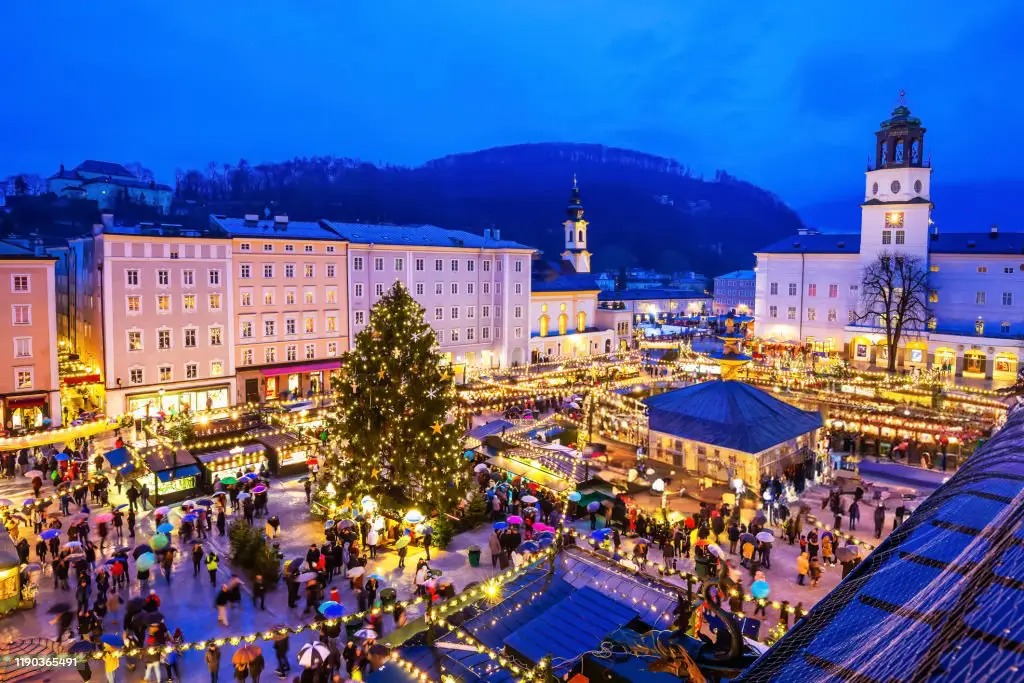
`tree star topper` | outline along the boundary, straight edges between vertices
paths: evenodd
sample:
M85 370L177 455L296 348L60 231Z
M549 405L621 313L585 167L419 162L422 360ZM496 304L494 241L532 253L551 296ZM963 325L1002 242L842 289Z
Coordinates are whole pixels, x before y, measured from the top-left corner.
M441 434L443 427L443 423L439 422L437 422L432 425L433 433L436 434Z

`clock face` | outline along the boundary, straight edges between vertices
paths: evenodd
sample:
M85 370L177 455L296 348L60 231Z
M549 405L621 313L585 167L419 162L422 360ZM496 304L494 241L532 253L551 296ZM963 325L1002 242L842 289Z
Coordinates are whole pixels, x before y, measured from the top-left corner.
M898 180L894 180L891 184L891 192L894 194L898 194L901 188L901 184Z
M914 187L915 193L920 194L922 190L922 184L921 180L917 179L919 180L915 180Z
M872 189L872 194L876 196L879 190L879 186L877 182L873 184Z

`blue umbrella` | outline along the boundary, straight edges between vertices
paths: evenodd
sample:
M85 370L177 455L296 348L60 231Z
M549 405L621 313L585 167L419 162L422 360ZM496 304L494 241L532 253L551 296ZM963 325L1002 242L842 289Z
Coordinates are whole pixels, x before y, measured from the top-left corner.
M535 537L535 540L549 539L553 539L555 536L554 532L550 531L539 532Z
M67 453L60 452L55 456L55 460L61 462L66 461L70 459L70 457Z
M36 502L34 498L28 498L23 501L23 506L28 506L33 504Z
M171 533L174 529L173 525L169 523L165 522L156 527L156 530L160 533L165 533L163 534Z
M182 517L182 521L192 523L198 520L198 516L194 514L187 514Z
M385 582L388 580L387 579L379 574L375 573L368 575L367 579L374 579L378 581L379 582Z
M573 491L568 495L568 499L572 502L578 502L582 499L582 494L577 491Z
M129 505L128 503L124 503L126 504L121 504L115 507L114 510L116 511L124 509L130 506Z
M41 538L48 541L59 536L61 532L57 529L48 529L43 531L40 535Z
M320 614L329 619L335 619L344 615L344 607L340 604L334 601L326 601L317 608Z
M600 508L600 504L596 501L594 501L587 504L587 511L591 513L597 512Z
M532 553L537 551L541 548L538 544L531 541L527 541L520 544L518 551L524 553Z
M753 581L751 585L751 593L754 598L759 599L765 599L769 596L770 590L768 582L763 580Z
M206 507L210 507L213 505L213 501L207 498L203 498L196 501L198 505Z
M506 529L508 527L508 523L504 521L498 521L493 524L494 530L499 531Z
M258 479L258 475L250 472L246 474L241 477L242 480L253 480Z
M119 635L115 634L103 634L100 638L101 642L116 648L120 648L124 646L124 641Z
M590 533L590 537L596 539L594 540L603 541L611 533L611 529L606 527L601 529L595 530Z
M544 537L538 537L537 540L538 545L542 548L547 548L553 543L554 539L552 536L546 536Z

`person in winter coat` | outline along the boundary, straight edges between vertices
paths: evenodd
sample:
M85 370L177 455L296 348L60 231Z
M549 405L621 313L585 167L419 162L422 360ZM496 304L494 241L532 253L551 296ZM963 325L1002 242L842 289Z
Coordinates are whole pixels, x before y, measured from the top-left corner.
M881 504L874 509L874 523L875 539L881 539L885 518L885 506ZM895 530L895 523L894 528Z
M265 661L263 655L259 654L256 658L251 661L248 666L248 672L250 677L254 683L259 683L261 675L265 667Z
M833 550L832 537L826 534L822 539L821 551L823 561L831 566L835 565L835 558Z
M501 540L498 533L496 532L489 535L488 542L489 549L492 561L492 568L497 567L501 555L503 551Z
M808 575L810 579L810 583L811 587L817 587L823 572L821 565L817 557L811 558L808 570Z
M366 535L366 544L369 554L369 559L376 559L376 554L377 546L379 542L379 534L375 529L371 528Z
M663 556L666 570L676 571L676 561L674 545L671 543L665 543L663 551Z
M798 557L796 561L796 566L798 578L797 583L800 585L804 585L805 579L809 572L810 566L809 556L806 552L802 552Z
M855 499L850 505L848 510L849 514L849 530L852 531L856 530L856 526L860 518L859 505Z
M205 659L210 675L211 683L218 683L219 673L221 662L221 651L216 644L211 643L207 649L205 655Z
M288 659L289 640L286 634L285 636L276 638L273 645L274 650L277 661L277 667L275 671L280 677L284 677L291 669Z

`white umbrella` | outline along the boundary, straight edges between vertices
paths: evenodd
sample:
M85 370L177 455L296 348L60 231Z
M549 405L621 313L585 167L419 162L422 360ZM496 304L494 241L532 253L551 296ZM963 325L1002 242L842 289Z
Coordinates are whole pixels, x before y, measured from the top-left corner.
M757 540L763 543L771 543L775 540L773 535L771 531L766 530L759 532L756 536Z
M575 401L571 401L565 404L565 406L574 409L579 409L580 405L576 402Z
M535 496L527 495L520 498L521 501L528 504L532 504L538 502L538 500Z
M355 632L355 637L363 639L373 639L377 638L377 632L370 628L364 628Z
M475 466L474 471L474 472L479 473L488 470L488 466L484 463L480 463Z
M663 480L659 478L653 482L651 487L653 491L659 493L664 492L665 484Z
M168 507L164 506L154 509L154 515L160 515L164 516L168 515L170 511Z
M357 566L348 570L347 575L350 578L357 578L361 576L365 573L365 568L361 566Z
M243 491L238 494L237 497L238 500L245 500L251 497L251 496L252 495L247 492Z
M719 545L715 544L709 544L707 547L707 551L711 554L719 558L724 558L725 554L723 550Z
M298 654L298 662L300 666L308 669L317 668L323 665L330 654L329 648L321 643L312 642L305 645L301 648Z

